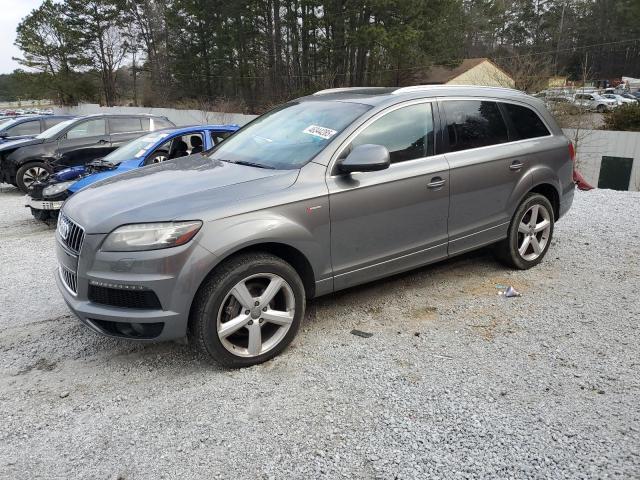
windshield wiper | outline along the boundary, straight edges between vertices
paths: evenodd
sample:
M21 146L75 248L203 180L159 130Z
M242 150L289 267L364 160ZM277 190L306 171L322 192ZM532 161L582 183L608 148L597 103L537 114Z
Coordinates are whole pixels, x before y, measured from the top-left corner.
M275 169L275 168L271 166L253 162L241 160L236 160L238 161L229 161L232 163L240 165L250 166L259 168L270 169Z

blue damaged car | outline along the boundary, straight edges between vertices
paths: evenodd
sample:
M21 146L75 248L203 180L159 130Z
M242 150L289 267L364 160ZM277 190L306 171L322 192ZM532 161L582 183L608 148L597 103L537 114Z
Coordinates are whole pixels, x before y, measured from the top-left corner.
M53 175L45 182L33 184L26 198L26 205L37 220L45 221L56 217L63 203L67 198L83 188L96 182L128 171L183 156L195 154L212 149L227 137L239 129L239 125L200 125L153 131L126 144L104 157L81 166L76 166L62 170Z

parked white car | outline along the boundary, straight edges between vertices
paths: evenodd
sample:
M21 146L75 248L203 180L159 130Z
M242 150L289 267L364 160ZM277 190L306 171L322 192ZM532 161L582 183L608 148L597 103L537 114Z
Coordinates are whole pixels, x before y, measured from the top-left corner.
M630 97L632 98L628 98L626 95L622 94L615 94L608 93L601 95L604 97L610 99L616 100L616 101L618 105L629 104L629 103L634 104L638 102L639 101L631 96Z
M610 99L596 93L579 93L574 96L573 103L582 108L603 113L618 107L618 102L614 99Z

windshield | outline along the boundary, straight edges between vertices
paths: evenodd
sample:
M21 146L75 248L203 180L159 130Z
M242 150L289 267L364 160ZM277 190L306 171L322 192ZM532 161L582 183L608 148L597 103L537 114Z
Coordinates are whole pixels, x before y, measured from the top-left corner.
M237 163L244 163L266 168L281 169L296 169L302 167L324 148L334 137L371 107L367 105L343 102L311 101L300 103L289 103L263 115L244 128L227 139L211 153L210 158Z
M149 150L149 149L159 141L170 135L170 133L162 132L154 132L143 136L127 143L114 151L105 157L104 160L112 164L117 165L124 161L143 157Z
M78 119L69 119L58 124L44 131L35 137L41 139L49 139L55 137L62 131L67 127L74 123Z

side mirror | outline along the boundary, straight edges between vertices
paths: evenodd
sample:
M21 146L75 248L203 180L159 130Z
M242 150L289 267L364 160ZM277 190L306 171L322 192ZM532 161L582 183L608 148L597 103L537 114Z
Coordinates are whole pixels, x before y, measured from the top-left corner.
M6 132L0 132L0 138L7 138L9 136L8 132L4 131Z
M377 171L387 169L390 165L390 155L386 147L380 145L370 144L364 144L355 147L344 160L338 163L339 170L344 173L363 172Z

